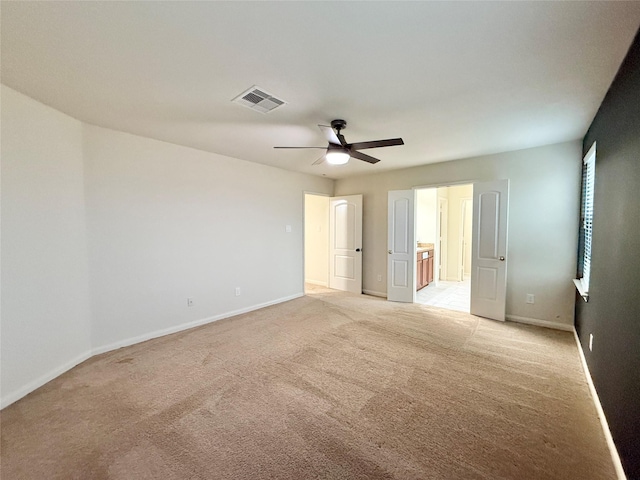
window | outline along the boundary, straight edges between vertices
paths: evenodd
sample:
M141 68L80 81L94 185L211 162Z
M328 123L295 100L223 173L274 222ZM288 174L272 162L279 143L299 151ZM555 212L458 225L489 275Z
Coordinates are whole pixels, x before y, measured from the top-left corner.
M596 154L596 144L594 143L584 158L583 162L582 185L581 212L580 238L581 256L579 264L579 281L575 283L584 299L588 299L591 265L593 212L594 202L595 166Z

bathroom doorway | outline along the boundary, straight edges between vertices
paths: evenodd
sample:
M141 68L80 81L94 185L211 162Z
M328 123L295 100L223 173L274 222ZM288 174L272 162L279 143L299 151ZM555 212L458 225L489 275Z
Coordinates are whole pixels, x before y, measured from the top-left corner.
M433 268L433 274L418 278L415 302L436 307L466 312L470 312L472 223L473 213L473 184L420 189L416 193L416 234L418 258L417 275L429 268ZM423 278L430 280L424 283Z

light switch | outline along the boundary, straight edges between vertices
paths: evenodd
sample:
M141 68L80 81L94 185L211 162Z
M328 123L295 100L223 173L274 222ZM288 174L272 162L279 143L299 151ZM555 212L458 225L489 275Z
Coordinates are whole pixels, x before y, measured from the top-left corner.
M292 229L291 225L286 225L285 228L286 233L291 233Z

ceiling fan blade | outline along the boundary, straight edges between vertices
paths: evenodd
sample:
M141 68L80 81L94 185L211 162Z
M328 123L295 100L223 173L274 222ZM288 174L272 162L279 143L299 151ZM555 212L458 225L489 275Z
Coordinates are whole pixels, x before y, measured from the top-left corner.
M382 140L363 142L355 143L351 144L349 148L357 150L363 149L384 147L391 146L404 145L402 138L397 138L393 139Z
M380 160L371 156L365 154L354 150L350 150L350 156L357 159L373 164L378 163Z
M298 147L280 146L276 146L272 148L279 149L324 149L328 148L326 146L322 147L314 147L316 146L310 147Z
M346 144L342 142L336 134L332 127L324 125L318 125L318 126L321 130L327 139L329 143L331 143L339 145L343 145ZM343 139L341 140L344 140L344 136Z
M322 155L321 157L316 160L316 161L312 163L312 166L322 164L325 160L325 155Z

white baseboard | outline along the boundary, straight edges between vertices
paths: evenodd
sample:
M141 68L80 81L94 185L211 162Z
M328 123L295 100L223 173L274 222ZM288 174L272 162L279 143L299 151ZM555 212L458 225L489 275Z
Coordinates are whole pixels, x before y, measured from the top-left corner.
M387 298L387 294L384 292L380 292L371 290L367 290L363 289L362 292L365 294L378 297Z
M152 339L193 328L220 320L256 310L304 296L301 292L290 296L284 297L271 301L236 310L186 323L148 333L116 342L103 346L94 348L91 355L96 355Z
M93 352L88 351L57 367L20 388L2 397L0 401L0 408L4 408L37 389L91 357Z
M583 369L591 394L591 396L595 405L607 443L616 472L618 480L627 480L617 449L614 442L601 404L591 376L589 370L580 340L575 329L573 329L574 336L578 349Z
M305 283L326 287L328 287L329 286L327 281L321 281L317 280L305 279Z
M527 317L524 317L512 315L506 315L506 320L521 323L544 327L558 330L567 331L574 331L573 325L569 325L555 322Z
M46 374L32 381L15 391L3 396L0 402L0 408L4 408L76 366L86 360L94 356L128 346L152 339L186 330L227 318L246 313L263 308L295 299L303 296L303 293L299 293L289 296L283 297L267 302L209 317L140 335L95 348L80 355L62 365L55 368Z

